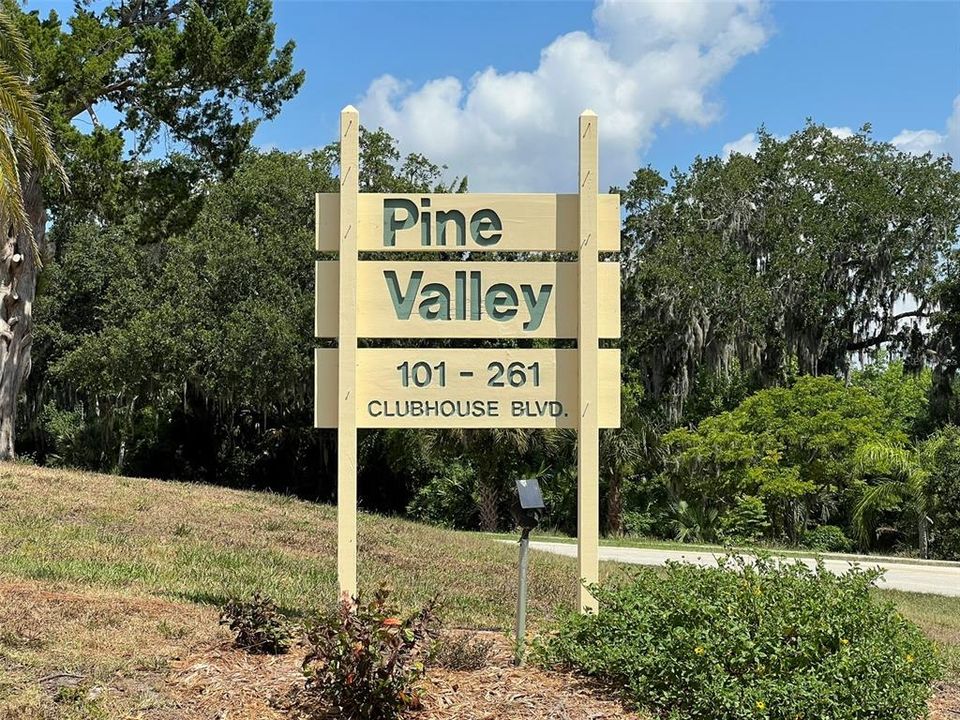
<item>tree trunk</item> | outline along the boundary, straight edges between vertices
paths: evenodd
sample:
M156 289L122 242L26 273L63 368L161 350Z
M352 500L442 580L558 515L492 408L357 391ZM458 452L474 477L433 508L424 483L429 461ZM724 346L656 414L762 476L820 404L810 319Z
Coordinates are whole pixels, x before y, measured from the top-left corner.
M623 534L623 504L622 481L619 471L616 471L611 474L608 486L606 515L607 533L613 536L619 536Z
M36 248L44 248L46 217L39 177L32 174L22 179L25 206L32 230L21 234L7 233L0 247L0 459L13 459L14 451L18 394L31 369L32 325L32 313L38 269Z
M926 559L928 558L929 548L929 540L928 519L926 513L922 512L921 511L918 523L918 531L919 549L921 558Z
M479 514L479 518L481 529L486 532L493 532L497 530L499 517L499 494L495 485L480 479L477 499Z

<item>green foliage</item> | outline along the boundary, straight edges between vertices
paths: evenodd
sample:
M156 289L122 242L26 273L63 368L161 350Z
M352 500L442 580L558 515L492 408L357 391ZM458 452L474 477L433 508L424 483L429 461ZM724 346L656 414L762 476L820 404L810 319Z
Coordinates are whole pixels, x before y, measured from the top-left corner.
M936 287L934 297L939 310L931 316L931 325L934 330L930 344L934 355L933 380L930 396L930 412L932 421L939 425L949 423L960 424L960 399L957 392L957 371L960 366L960 249L955 249L947 257L943 275Z
M275 604L270 598L256 594L248 601L231 600L221 610L220 624L227 625L234 634L234 645L251 653L282 654L288 651L292 642L293 630L287 618L279 612Z
M303 663L307 693L316 698L318 707L346 720L390 720L401 717L406 710L420 706L420 695L416 683L423 677L436 635L435 600L411 615L402 619L388 604L388 592L381 588L367 604L358 600L342 602L334 613L323 619L308 632L309 651Z
M665 569L642 568L625 584L593 588L601 604L598 614L568 616L540 647L541 661L593 676L618 687L643 708L656 715L678 720L709 717L713 720L828 718L835 720L911 720L925 716L930 684L941 671L931 643L890 605L876 600L869 590L878 573L854 568L837 577L820 566L812 570L801 563L783 564L761 558L755 564L734 555L714 569L670 562Z
M77 4L66 27L55 11L42 20L36 12L19 18L35 54L39 88L62 141L73 150L85 145L79 130L70 128L70 121L82 113L90 115L95 129L104 127L93 107L104 103L114 108L118 121L109 131L132 136L135 155L147 154L161 136L188 146L191 152L219 171L228 173L246 150L261 119L274 117L303 84L304 74L293 70L293 42L275 48L275 27L270 0L201 0L194 2L109 3L99 8Z
M251 483L268 447L289 451L312 405L312 193L332 187L329 170L319 155L305 157L276 153L248 155L231 179L210 188L195 223L181 236L169 240L162 251L138 243L139 218L132 213L123 224L104 228L85 222L60 227L56 233L64 248L61 257L50 265L46 292L37 304L38 369L47 383L53 382L55 404L62 410L84 407L83 418L96 428L97 450L92 456L71 456L74 464L100 469L154 474L172 471L181 477ZM67 457L70 451L48 432L44 440L50 453ZM180 422L201 426L180 435ZM194 447L204 437L211 437L213 460L210 447ZM290 429L268 434L268 425ZM165 456L157 469L157 454Z
M915 527L921 553L926 557L928 540L928 517L933 511L929 481L932 445L927 441L913 448L904 448L887 443L866 442L858 449L855 457L858 483L854 490L857 494L851 519L856 538L862 547L869 547L882 515L891 513L913 526L905 532L911 536Z
M720 526L718 509L703 502L690 504L685 500L681 500L670 506L669 515L669 525L673 531L674 539L681 542L702 542L711 543L716 542L719 536Z
M4 2L0 6L0 215L19 233L30 232L30 223L25 206L24 189L21 185L21 176L27 177L32 173L57 175L63 187L68 187L62 164L53 146L49 124L38 104L35 89L31 82L35 73L28 44L8 3Z
M842 528L834 525L821 525L805 533L801 541L804 547L820 552L850 552L853 548L853 542L844 532Z
M933 534L931 545L932 554L936 557L949 560L960 560L960 429L956 426L948 426L930 440L932 447L932 461L929 482L930 492L935 499L935 508Z
M913 368L928 342L922 323L910 324L928 314L942 261L960 230L960 177L948 157L910 156L872 138L868 125L851 137L839 138L826 127L811 122L784 140L760 129L756 155L697 158L687 170L674 170L669 184L652 169L643 167L621 192L627 212L623 234L623 342L626 364L641 374L651 399L663 403L674 421L690 411L693 420L725 407L709 400L727 393L699 385L740 375L751 390L787 381L793 374L844 374L855 355L890 343L908 352ZM918 299L918 309L905 311L895 303L906 294Z
M769 532L770 526L768 519L768 513L762 498L746 495L736 498L734 506L720 518L720 534L724 540L739 543L748 543L757 541L763 537Z
M417 488L407 508L407 513L416 518L437 525L459 529L469 529L475 526L477 511L476 504L473 499L473 485L475 481L475 474L471 466L467 463L461 461L449 463L436 475Z
M642 537L653 535L657 526L657 520L651 512L637 511L626 511L623 517L623 529L625 534L629 536Z
M888 410L891 422L901 427L910 437L916 437L924 433L929 428L929 397L933 372L928 368L923 368L914 373L908 373L902 360L890 362L885 352L880 352L872 363L853 373L852 384L865 389L870 394L880 399L884 407Z
M862 443L877 440L899 443L907 439L901 427L891 422L888 408L863 388L847 386L831 377L800 377L791 387L764 390L754 394L731 411L704 419L696 430L678 429L667 434L663 441L669 453L662 478L674 496L695 504L705 498L729 509L742 494L763 498L773 531L795 539L811 513L822 517L830 509L823 506L821 494L832 494L849 486L855 470L855 451Z

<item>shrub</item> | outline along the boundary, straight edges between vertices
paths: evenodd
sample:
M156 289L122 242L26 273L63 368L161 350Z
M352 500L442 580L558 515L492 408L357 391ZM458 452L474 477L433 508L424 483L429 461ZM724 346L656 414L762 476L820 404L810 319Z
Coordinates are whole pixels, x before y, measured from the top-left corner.
M367 604L355 600L342 602L334 613L323 619L307 633L309 651L303 663L307 690L332 716L349 720L392 720L401 716L405 710L420 707L420 694L416 684L423 676L436 635L435 599L415 613L401 620L387 604L388 591L381 588Z
M220 624L227 625L235 635L234 646L254 653L279 654L285 653L291 645L293 634L293 628L285 616L279 612L274 603L270 598L255 594L250 601L240 601L232 600L221 609Z
M755 542L764 536L770 529L767 510L762 499L758 497L747 495L737 497L734 507L722 517L720 523L722 536L724 540L739 542Z
M960 560L960 427L947 426L931 439L933 449L933 466L929 482L929 491L934 497L934 523L931 550L934 557L950 560Z
M413 517L428 523L456 529L465 529L474 527L476 518L476 505L472 496L475 483L475 474L473 468L467 463L451 462L439 473L417 489L407 508L407 513Z
M624 533L629 536L640 537L648 537L654 534L656 523L656 519L651 512L631 511L627 511L623 513L622 525Z
M802 539L802 545L807 548L822 552L850 552L853 548L853 542L840 527L832 525L821 525L805 534Z
M478 670L488 666L494 643L493 639L485 639L480 636L464 633L453 635L445 635L436 645L433 661L436 665L453 670Z
M731 555L714 569L670 562L665 569L643 568L626 584L592 588L601 603L598 614L571 615L560 621L556 634L537 645L541 662L572 669L621 687L627 696L658 717L722 720L768 719L903 720L924 716L931 682L940 669L930 642L889 604L875 599L869 589L880 573L854 568L838 577L819 566L813 570L798 562L790 564L760 558L755 562Z

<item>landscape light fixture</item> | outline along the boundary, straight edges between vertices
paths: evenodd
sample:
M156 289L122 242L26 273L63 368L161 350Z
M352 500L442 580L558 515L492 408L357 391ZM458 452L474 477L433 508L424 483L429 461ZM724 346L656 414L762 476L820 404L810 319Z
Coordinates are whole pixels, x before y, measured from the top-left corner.
M539 483L536 478L517 479L517 500L514 507L514 517L521 531L519 562L519 582L516 627L516 638L515 665L522 665L525 645L526 606L527 592L527 572L529 548L529 533L538 525L542 512L545 508Z

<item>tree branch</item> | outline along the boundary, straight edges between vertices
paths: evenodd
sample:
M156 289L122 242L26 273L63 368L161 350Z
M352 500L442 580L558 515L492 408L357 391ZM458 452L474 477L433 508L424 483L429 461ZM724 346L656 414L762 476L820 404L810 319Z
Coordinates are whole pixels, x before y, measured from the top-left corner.
M873 336L856 342L847 343L846 350L849 352L854 352L877 346L892 339L893 333L887 329ZM919 310L909 311L892 316L890 320L894 321L909 317L929 317L931 313L926 313Z
M121 17L120 26L133 28L149 26L155 25L172 19L178 16L185 10L189 3L185 0L175 3L168 8L150 16L138 18L143 5L142 0L135 0L130 7L130 11Z

